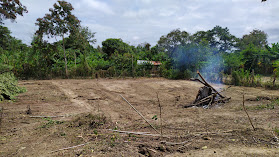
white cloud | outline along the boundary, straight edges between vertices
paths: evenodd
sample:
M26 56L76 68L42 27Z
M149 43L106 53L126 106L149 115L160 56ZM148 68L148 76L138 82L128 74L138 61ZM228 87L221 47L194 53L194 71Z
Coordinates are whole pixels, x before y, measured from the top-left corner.
M82 22L82 26L88 26L94 32L96 32L97 44L100 45L102 41L108 38L121 38L126 42L135 45L145 42L151 43L154 46L161 36L165 35L174 29L179 28L190 33L195 33L195 31L212 29L216 25L229 28L231 33L239 37L250 32L254 29L259 29L265 31L269 36L269 43L279 42L279 21L278 23L279 16L278 12L279 8L279 1L273 0L262 3L258 0L231 0L227 1L221 0L208 0L206 1L198 0L125 0L67 0L75 8L74 13ZM52 7L56 0L22 0L22 3L27 6L29 13L25 14L17 19L17 23L13 23L5 21L6 25L10 28L14 36L22 40L26 43L30 43L32 34L36 31L35 23L37 18L43 17L45 13L48 13L48 9Z
M141 38L137 36L133 36L133 40L139 40Z
M82 7L79 8L82 9L84 7L91 7L89 8L94 9L102 12L108 14L114 14L113 10L107 5L108 4L101 1L93 0L82 0Z

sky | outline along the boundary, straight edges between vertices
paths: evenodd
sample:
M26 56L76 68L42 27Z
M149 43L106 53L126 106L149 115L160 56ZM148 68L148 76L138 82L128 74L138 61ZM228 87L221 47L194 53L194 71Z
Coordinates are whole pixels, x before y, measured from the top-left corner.
M268 34L268 43L279 43L279 0L268 0L262 3L261 0L65 0L72 4L74 8L73 14L81 21L81 26L87 26L92 32L96 32L95 38L98 40L94 46L101 45L101 42L109 38L120 38L126 43L137 46L139 44L146 42L154 46L162 35L166 35L173 30L178 28L189 33L193 34L198 31L206 31L211 29L217 25L228 28L232 34L239 38L255 29L260 29ZM22 17L18 16L16 22L4 21L5 25L11 30L13 36L21 40L26 44L30 45L33 35L38 28L35 24L37 18L42 18L47 13L49 13L49 8L52 8L56 0L21 0L22 4L26 6L29 12Z

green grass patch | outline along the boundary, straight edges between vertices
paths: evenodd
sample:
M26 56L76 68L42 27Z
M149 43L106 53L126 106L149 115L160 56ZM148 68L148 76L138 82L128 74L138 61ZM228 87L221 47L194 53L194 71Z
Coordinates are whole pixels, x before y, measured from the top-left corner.
M276 126L274 129L274 131L277 137L278 135L279 137L279 130Z
M54 125L58 124L62 124L63 122L64 121L59 121L53 120L50 118L42 118L47 121L48 122L46 122L41 126L39 127L42 128L48 128Z
M271 109L275 109L276 106L279 106L279 99L278 98L276 99L271 100L271 102L267 104L262 104L255 106L247 106L245 107L249 110L256 110Z

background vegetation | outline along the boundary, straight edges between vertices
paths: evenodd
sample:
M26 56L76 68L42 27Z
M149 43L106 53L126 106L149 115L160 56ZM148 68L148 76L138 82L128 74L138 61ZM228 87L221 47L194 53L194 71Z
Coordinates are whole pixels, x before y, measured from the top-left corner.
M1 78L15 76L22 79L48 79L60 77L65 78L90 77L90 78L103 77L139 77L143 76L147 77L154 73L151 65L137 65L137 60L148 60L159 61L162 63L156 75L172 79L187 79L194 76L197 70L201 71L208 80L218 82L222 82L224 77L229 75L233 76L227 82L235 85L256 86L262 85L260 75L271 76L272 80L266 84L267 87L277 89L276 80L279 74L279 43L273 43L268 45L267 38L267 34L263 31L256 29L240 38L238 38L230 33L229 29L225 27L217 26L207 31L199 31L193 34L176 29L165 35L162 35L155 46L151 47L149 43L144 42L136 46L127 44L121 39L107 39L101 43L102 45L95 48L92 45L97 41L94 37L95 33L90 30L86 27L81 26L80 21L72 13L73 8L71 4L65 1L57 1L43 18L38 18L36 24L38 28L34 35L31 45L23 44L21 40L12 37L8 28L4 26L3 20L9 19L15 20L17 15L22 15L27 12L27 8L18 1L3 1L1 5L2 11L0 21L0 72ZM44 37L57 38L62 39L52 43L46 41ZM1 93L3 93L3 85L1 85Z

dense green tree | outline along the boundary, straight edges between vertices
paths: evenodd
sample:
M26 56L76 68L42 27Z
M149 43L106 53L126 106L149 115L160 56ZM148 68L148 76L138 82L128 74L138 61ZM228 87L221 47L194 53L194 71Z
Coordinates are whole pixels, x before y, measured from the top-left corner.
M214 53L232 52L232 50L236 48L236 45L238 40L234 35L230 34L229 30L227 27L223 28L220 26L216 26L212 29L207 31L198 31L197 33L193 34L191 38L194 42L198 43L202 41L206 41L209 43L210 47L215 48L217 51Z
M109 38L111 39L106 39L106 40L102 42L102 51L109 56L110 56L115 53L123 54L126 53L130 53L132 51L131 46L130 46L126 43L121 40L123 39L117 39Z
M240 40L239 45L240 49L243 50L247 48L251 44L252 44L257 47L257 48L262 49L268 44L267 39L267 34L263 31L255 29L256 30L254 30L248 34L243 36Z
M23 4L19 1L21 0L0 0L0 25L4 19L9 19L13 21L17 18L17 15L19 15L23 16L23 13L27 13L28 12L26 6L22 5Z
M71 34L77 31L80 26L80 22L77 17L72 14L72 12L74 9L71 4L65 1L58 1L58 3L54 3L53 8L49 8L50 14L46 14L43 18L38 18L36 24L39 28L36 32L37 35L42 38L44 34L50 37L54 37L58 36L62 38L62 44L64 53L65 67L65 73L67 77L68 75L67 60L65 46L65 42L64 40L66 35Z
M12 37L9 35L11 34L10 30L6 27L0 25L0 45L2 49L7 49L9 46L9 41L10 41Z
M161 48L165 49L165 50L170 57L172 57L174 53L177 49L179 46L183 46L190 42L190 34L185 31L180 31L179 29L175 29L166 35L161 36L159 41L158 42L158 46Z
M80 28L76 31L70 34L70 36L66 39L66 43L65 44L66 49L72 49L74 54L75 64L76 67L76 62L77 56L78 58L80 54L87 55L85 54L91 50L89 49L93 49L92 48L91 44L94 44L96 41L95 36L95 32L93 32L87 27L78 27Z

